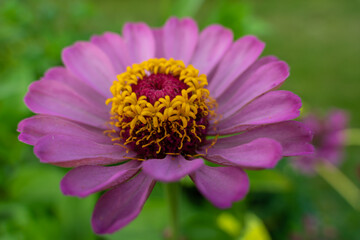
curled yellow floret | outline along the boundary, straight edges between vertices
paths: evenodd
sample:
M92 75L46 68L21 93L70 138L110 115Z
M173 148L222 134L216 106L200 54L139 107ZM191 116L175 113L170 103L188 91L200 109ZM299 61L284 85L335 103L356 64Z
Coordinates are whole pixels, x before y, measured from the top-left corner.
M196 123L196 119L210 115L213 115L213 108L216 102L210 98L208 90L203 87L208 85L206 75L203 74L199 75L199 71L191 65L185 66L183 61L171 59L160 59L151 59L147 61L127 67L126 72L119 74L110 89L114 97L107 99L106 104L112 104L111 111L112 118L111 123L116 127L120 129L120 138L123 138L125 145L131 142L136 142L136 144L145 147L155 143L159 147L158 152L162 151L159 143L164 139L172 135L182 139L178 149L181 149L184 141L191 141L188 135L192 135L201 140L196 134L198 127L203 129L207 126L200 125ZM175 77L187 85L187 89L182 89L180 93L172 99L168 96L160 98L152 104L148 101L146 96L137 96L132 87L145 77L153 74L167 74ZM127 136L125 140L122 134L125 130L129 132L129 136ZM151 137L157 133L156 139ZM147 135L140 134L145 131Z

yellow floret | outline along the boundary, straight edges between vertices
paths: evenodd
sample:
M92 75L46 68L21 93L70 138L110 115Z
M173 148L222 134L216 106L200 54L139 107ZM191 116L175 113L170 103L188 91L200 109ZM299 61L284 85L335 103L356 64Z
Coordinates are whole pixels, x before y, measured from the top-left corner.
M196 128L205 128L205 126L196 124L196 118L199 111L203 116L214 115L212 108L215 106L215 101L210 98L209 91L203 87L208 85L206 75L199 75L199 71L191 65L186 66L182 61L171 59L167 60L162 58L160 59L151 59L147 61L127 67L126 72L119 74L110 89L113 95L112 98L107 99L106 104L112 103L111 112L112 118L111 123L115 126L120 128L120 138L122 138L122 133L126 128L130 128L130 137L124 139L125 145L131 142L136 142L136 145L143 144L142 148L154 143L159 146L159 153L161 150L160 142L171 134L175 134L182 139L180 148L181 150L184 140L190 141L187 131L191 131L201 142L201 138L196 135ZM170 74L182 81L189 87L182 90L180 95L171 100L169 96L158 99L153 105L146 100L146 96L137 96L132 90L132 85L136 85L138 81L151 74ZM150 141L151 135L156 133L162 133L162 137L154 140ZM136 137L143 131L147 131L148 135L140 138ZM186 128L191 120L192 126L191 130ZM168 133L166 129L170 127L173 133ZM114 136L113 141L118 140L119 136ZM141 126L135 133L134 130L137 126Z

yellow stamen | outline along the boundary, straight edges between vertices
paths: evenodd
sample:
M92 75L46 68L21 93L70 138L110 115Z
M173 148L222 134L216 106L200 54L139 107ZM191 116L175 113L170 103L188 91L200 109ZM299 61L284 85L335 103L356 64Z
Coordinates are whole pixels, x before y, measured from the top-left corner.
M201 139L197 134L197 129L205 129L205 125L197 125L195 121L200 113L204 116L214 116L214 112L212 109L217 103L209 97L209 91L203 87L208 85L206 75L199 75L199 71L191 65L186 66L182 61L171 59L167 60L163 59L151 59L147 61L127 67L126 72L119 74L110 89L113 95L113 97L106 100L106 104L111 103L111 124L121 129L119 134L113 137L114 129L107 132L113 141L119 141L128 128L130 136L124 139L124 145L134 142L138 145L143 143L142 147L146 147L152 144L157 144L159 148L156 153L161 152L161 146L159 143L169 136L166 129L171 129L173 133L178 135L181 140L179 151L183 146L183 142L185 137L189 143L192 139L189 137L190 131L201 143ZM146 96L136 96L132 89L132 85L137 85L137 82L150 74L170 74L186 84L189 88L181 90L181 94L172 99L168 96L159 99L153 104L148 102ZM162 134L162 136L157 135L157 139L149 141L152 134ZM191 128L188 128L190 122L192 124ZM142 136L144 131L147 136Z

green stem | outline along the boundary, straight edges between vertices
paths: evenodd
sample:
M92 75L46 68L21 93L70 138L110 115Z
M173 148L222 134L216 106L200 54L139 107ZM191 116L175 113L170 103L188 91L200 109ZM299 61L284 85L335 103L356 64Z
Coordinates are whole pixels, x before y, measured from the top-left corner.
M173 240L178 240L180 239L179 230L179 213L178 209L179 203L179 184L177 183L167 183L169 184L165 184L165 190L168 203L169 207L170 221L170 231L171 229L170 235L171 235L170 239Z
M327 162L323 162L325 163L319 164L316 168L316 170L320 176L321 176L340 194L355 210L360 211L360 191L354 183L345 175L334 166Z

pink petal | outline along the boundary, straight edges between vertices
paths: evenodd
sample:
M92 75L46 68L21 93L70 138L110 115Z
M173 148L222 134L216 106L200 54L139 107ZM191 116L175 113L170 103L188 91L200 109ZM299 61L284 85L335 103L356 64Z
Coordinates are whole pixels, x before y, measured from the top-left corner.
M130 56L130 60L132 64L136 63L140 63L154 57L155 55L155 42L153 34L151 29L144 23L128 23L124 25L123 32L123 36Z
M35 145L38 140L42 137L50 134L76 136L80 136L82 137L98 143L111 144L111 139L103 133L105 130L93 128L85 125L81 125L71 121L57 117L53 116L45 115L35 115L35 116L25 119L20 122L18 126L18 130L21 134L19 136L19 140L23 142L31 145Z
M91 194L96 192L105 190L119 184L123 183L127 181L136 174L139 170L140 162L136 161L132 161L116 166L109 167L97 166L81 166L73 169L68 172L62 180L60 185L62 190L63 194L68 195L81 197L85 197Z
M243 73L230 85L232 87L229 87L216 99L218 104L219 104L219 108L221 108L227 105L229 100L233 97L235 92L234 89L239 89L254 73L255 72L260 68L268 64L269 63L278 61L278 59L274 56L267 56L259 59L253 64Z
M231 204L244 198L247 193L249 189L249 182L248 178L246 174L241 168L231 167L211 167L204 165L194 173L190 175L196 186L201 193L214 205L219 208L229 208L233 205Z
M277 141L282 145L283 151L283 156L292 156L310 154L314 151L313 147L310 143L312 139L312 134L310 130L303 124L299 122L293 121L284 122L262 126L256 128L248 131L244 133L229 137L222 138L218 139L213 147L219 149L230 148L238 146L243 144L248 143L258 138L269 138L273 139Z
M70 87L61 82L52 80L41 80L33 83L29 86L29 91L25 97L25 102L29 109L38 114L44 114L53 115L66 118L100 128L105 128L107 120L109 121L108 107L101 108L98 106L93 104L86 98L82 97Z
M152 29L153 35L154 35L155 43L155 57L158 58L165 58L164 47L164 32L163 28L159 28L157 29Z
M272 139L266 138L259 138L248 143L228 148L209 148L205 158L210 161L222 165L243 167L249 169L258 169L271 168L275 167L278 162L282 157L282 147L280 143Z
M111 61L113 66L116 73L117 74L119 74L125 71L127 66L131 65L131 62L128 55L128 51L126 46L121 36L115 33L109 32L107 32L100 36L94 36L91 38L91 42L101 49L108 57Z
M194 50L198 40L198 28L196 22L189 18L180 19L176 18L170 18L166 23L163 29L164 33L163 32L164 42L164 51L166 59L173 58L176 60L182 60L186 65L189 62L194 52Z
M348 119L349 117L346 111L335 109L328 114L328 121L325 122L326 126L326 128L330 130L331 131L341 131L345 129L347 127L349 119Z
M102 195L95 207L92 218L92 226L96 234L107 234L115 232L128 224L139 214L145 202L153 189L155 182L144 174L141 173L131 180L120 185Z
M195 50L193 58L191 60L191 64L200 71L201 74L209 74L211 71L220 60L223 56L231 44L233 39L233 34L231 30L225 28L220 25L211 25L203 30L200 35L198 44Z
M217 133L223 135L237 133L259 125L269 124L284 121L291 120L299 116L301 105L301 99L296 95L288 91L278 90L280 91L272 91L265 94L254 100L234 114L225 119L221 119L218 125L216 125ZM210 134L216 133L210 130ZM237 109L237 106L233 107Z
M71 88L76 92L82 97L85 98L92 103L100 107L104 108L104 107L110 110L110 108L105 105L106 98L100 94L85 82L81 80L75 76L67 69L63 67L56 67L49 69L41 80L47 80L58 81L65 84Z
M288 67L286 63L281 61L271 62L265 65L260 68L255 72L243 83L239 89L231 88L233 89L232 98L224 105L219 109L219 113L223 115L223 118L230 116L247 104L252 101L256 98L263 94L280 86L285 80L289 75L289 71ZM237 108L233 108L234 105Z
M62 58L64 63L67 68L79 78L86 83L91 86L100 93L107 98L111 97L110 87L115 79L117 74L115 72L111 62L107 56L103 51L93 44L89 42L77 42L72 46L65 48L62 53Z
M130 152L128 155L122 146L112 145L100 144L83 137L78 137L63 135L53 135L48 135L41 138L36 144L34 150L35 155L39 158L41 162L48 163L59 166L66 167L74 167L84 165L106 165L121 162L126 160L125 157L133 157L134 153Z
M172 156L168 155L163 159L150 159L144 162L142 166L145 173L153 178L158 181L168 182L172 182L177 181L196 170L204 164L202 159L187 160L182 156Z
M291 163L294 167L295 168L299 170L303 173L305 174L312 175L315 173L315 168L318 163L319 163L319 159L312 155L310 156L299 156L295 158L291 159Z
M213 78L209 82L209 90L214 98L217 98L228 86L252 64L253 64L260 55L264 48L264 43L260 41L254 36L245 36L236 41L228 50L224 57L221 61L217 70Z
M329 146L327 147L321 147L317 149L316 148L316 152L317 160L327 161L335 165L339 165L343 159L344 151L342 147L341 146L335 147L334 146L330 147Z

